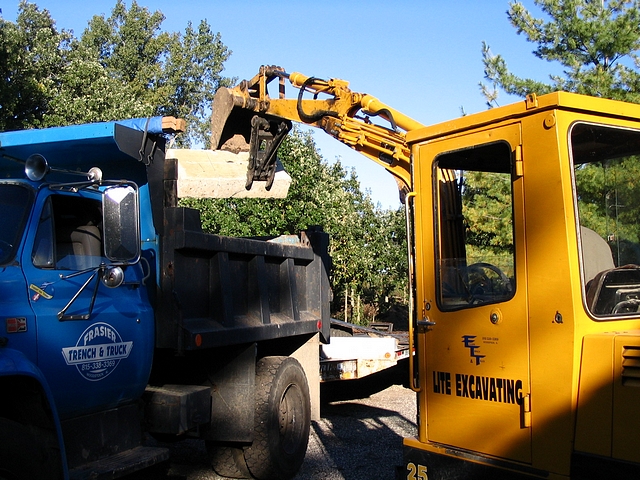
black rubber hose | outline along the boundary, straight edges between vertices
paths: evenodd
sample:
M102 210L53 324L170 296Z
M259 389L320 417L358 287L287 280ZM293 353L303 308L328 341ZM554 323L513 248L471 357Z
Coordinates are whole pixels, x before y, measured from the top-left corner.
M317 111L310 114L305 113L302 107L302 97L305 90L308 85L313 82L320 80L322 80L314 77L310 77L305 80L299 91L297 105L297 112L300 118L305 122L312 123L317 121L326 116L337 117L340 115L336 112L330 111Z

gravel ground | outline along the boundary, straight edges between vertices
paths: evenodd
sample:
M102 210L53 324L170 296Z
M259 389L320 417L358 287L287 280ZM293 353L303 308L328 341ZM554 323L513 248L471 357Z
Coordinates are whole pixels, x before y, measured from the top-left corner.
M396 368L362 382L340 382L322 386L323 402L320 421L312 422L310 439L305 460L294 480L395 480L396 468L402 465L402 438L416 435L415 417L416 413L415 393L399 384L407 378L406 369ZM152 472L141 473L126 477L130 480L164 479L171 480L220 480L206 465L206 453L203 442L194 441L176 443L172 450L172 459L169 468Z
M396 467L402 466L402 437L416 436L415 415L415 393L399 385L393 385L380 392L363 399L333 402L324 406L321 421L312 423L312 433L304 464L295 479L300 480L324 479L329 480L395 480Z

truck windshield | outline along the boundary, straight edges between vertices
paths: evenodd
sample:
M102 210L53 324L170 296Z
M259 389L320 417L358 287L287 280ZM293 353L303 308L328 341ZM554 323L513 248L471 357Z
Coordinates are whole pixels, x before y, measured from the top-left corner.
M640 189L637 182L640 177L640 131L578 122L571 129L570 137L579 228L582 279L585 304L588 310L596 319L626 317L640 314Z
M25 226L33 201L33 192L27 187L15 184L0 184L0 216L2 227L0 230L0 265L5 265L11 263L15 258Z

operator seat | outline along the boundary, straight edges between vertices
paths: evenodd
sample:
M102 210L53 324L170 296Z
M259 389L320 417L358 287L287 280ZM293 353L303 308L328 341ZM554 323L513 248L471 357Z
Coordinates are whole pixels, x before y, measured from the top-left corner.
M600 272L614 268L615 266L611 249L606 241L596 232L588 228L581 226L581 233L584 281L586 285Z
M98 227L90 225L76 227L62 235L62 241L57 242L57 252L58 260L63 260L64 266L67 268L82 270L96 267L100 265L102 252L101 235Z

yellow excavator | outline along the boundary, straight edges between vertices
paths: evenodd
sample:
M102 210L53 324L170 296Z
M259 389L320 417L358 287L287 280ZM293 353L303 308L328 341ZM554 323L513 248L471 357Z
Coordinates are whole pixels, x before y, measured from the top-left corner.
M369 95L352 92L345 80L325 80L264 66L254 78L217 92L213 107L211 149L243 148L250 150L247 189L256 181L272 182L278 145L295 122L317 127L382 166L396 178L407 213L410 272L410 344L415 354L410 365L410 386L418 394L417 437L404 439L404 477L408 480L553 478L640 478L640 208L640 105L559 92L542 96L530 95L520 102L427 127ZM287 99L286 84L298 91Z

